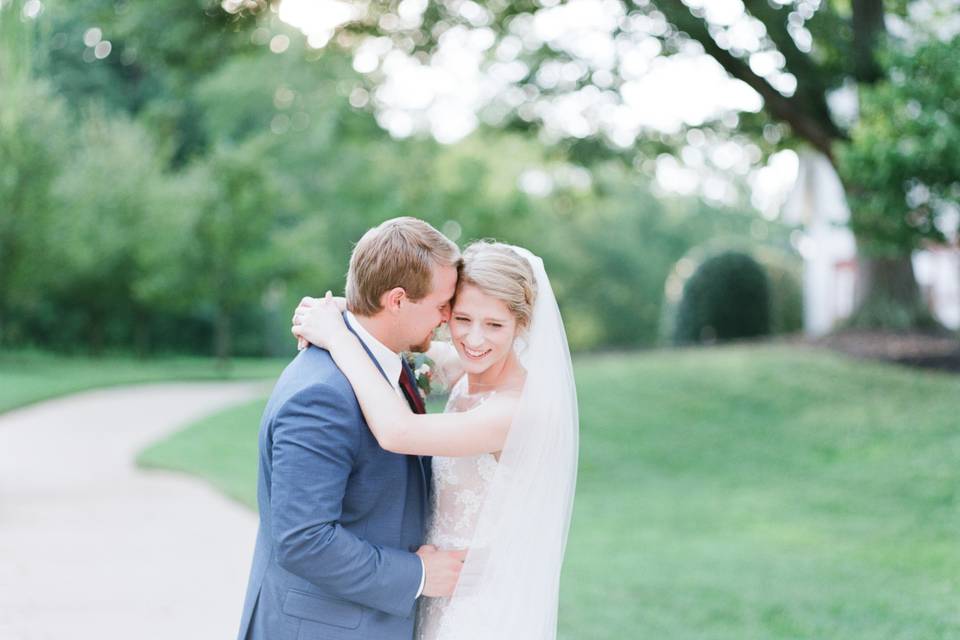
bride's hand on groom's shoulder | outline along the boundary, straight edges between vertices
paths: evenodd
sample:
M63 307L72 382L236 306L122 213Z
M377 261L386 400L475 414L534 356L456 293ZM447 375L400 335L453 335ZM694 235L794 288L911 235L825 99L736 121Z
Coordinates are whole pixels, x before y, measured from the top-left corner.
M333 296L329 290L324 298L303 297L293 313L291 331L298 341L298 349L303 349L310 343L325 348L329 348L332 341L336 339L339 334L347 330L341 314L346 310L346 302L345 298Z
M306 296L301 299L294 311L293 320L296 323L297 316L306 312L318 304L323 303L333 303L341 313L347 310L346 300L344 297L334 296L328 291L326 296L321 298L317 298Z

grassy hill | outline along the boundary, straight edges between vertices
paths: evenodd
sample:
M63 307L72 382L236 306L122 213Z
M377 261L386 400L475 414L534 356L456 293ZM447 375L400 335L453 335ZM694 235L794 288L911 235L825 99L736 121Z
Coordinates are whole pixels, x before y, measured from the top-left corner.
M575 512L564 572L560 620L562 639L668 638L672 640L825 638L873 640L903 638L960 639L960 378L844 359L827 353L786 347L757 346L584 357L576 365L581 414L581 463ZM255 504L256 436L262 400L218 414L148 449L140 463L198 473L247 504Z

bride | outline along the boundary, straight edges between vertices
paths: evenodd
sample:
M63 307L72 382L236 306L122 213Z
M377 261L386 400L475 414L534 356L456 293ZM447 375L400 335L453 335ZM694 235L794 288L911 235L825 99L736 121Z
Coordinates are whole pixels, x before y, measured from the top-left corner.
M468 548L458 587L450 598L423 598L418 613L416 637L421 640L555 639L559 580L573 501L578 441L578 415L572 367L560 313L541 260L524 249L498 243L478 242L465 249L449 324L450 343L434 341L427 355L452 386L444 414L414 414L380 373L342 319L339 299L304 299L295 316L294 334L328 350L353 387L369 426L382 448L398 453L433 456L431 515L426 543L441 548Z

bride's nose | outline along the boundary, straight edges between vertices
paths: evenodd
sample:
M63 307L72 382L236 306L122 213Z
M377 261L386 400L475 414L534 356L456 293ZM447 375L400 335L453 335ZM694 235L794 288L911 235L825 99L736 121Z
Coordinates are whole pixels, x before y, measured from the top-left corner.
M466 345L472 349L479 347L484 343L484 337L478 325L472 325L465 337L464 341Z

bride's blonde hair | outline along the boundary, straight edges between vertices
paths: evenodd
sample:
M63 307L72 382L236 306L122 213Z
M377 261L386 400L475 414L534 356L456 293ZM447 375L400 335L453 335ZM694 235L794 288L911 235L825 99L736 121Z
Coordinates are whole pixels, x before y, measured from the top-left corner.
M508 245L488 240L482 240L470 244L463 252L458 284L458 290L465 284L474 285L486 294L503 302L508 308L517 320L518 328L525 329L529 327L537 292L534 273L527 259L518 254Z

